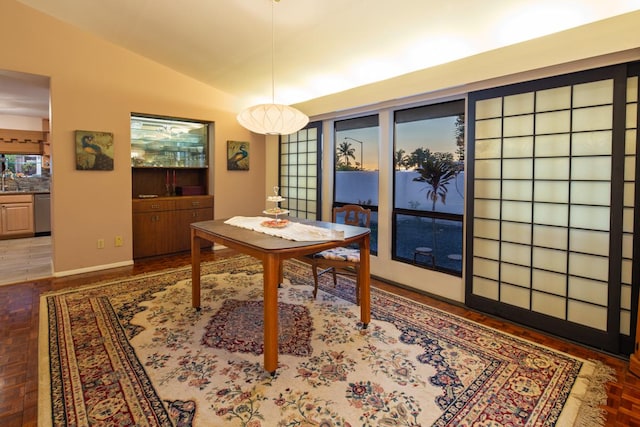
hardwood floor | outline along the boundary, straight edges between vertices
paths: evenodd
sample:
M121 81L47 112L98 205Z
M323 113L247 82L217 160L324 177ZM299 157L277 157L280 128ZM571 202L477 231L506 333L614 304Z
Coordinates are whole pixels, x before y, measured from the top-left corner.
M0 240L0 285L25 282L52 276L51 259L51 236L43 236L41 237L35 237L15 239Z
M189 253L135 262L133 266L61 278L51 278L12 285L0 286L0 427L37 426L37 389L38 385L37 356L39 301L41 293L110 279L190 264ZM616 370L616 381L608 384L608 399L604 409L607 415L606 426L623 426L640 427L640 379L629 372L627 361L563 340L501 320L407 290L399 288L374 280L375 286L436 307L503 331L582 358L602 361ZM217 257L234 255L231 250L216 251ZM203 251L203 260L213 260L213 254L209 251Z

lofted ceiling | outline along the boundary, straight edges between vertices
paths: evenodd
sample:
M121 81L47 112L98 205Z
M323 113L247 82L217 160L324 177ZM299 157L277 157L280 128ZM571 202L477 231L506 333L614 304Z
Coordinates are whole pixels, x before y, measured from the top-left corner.
M5 115L35 117L42 118L49 117L49 78L31 74L0 70L0 115Z
M17 0L22 3L235 96L242 106L272 101L272 82L275 83L275 103L294 104L415 71L640 9L640 0L460 0L454 1L426 0L283 0L276 2L268 0L58 0ZM10 76L0 72L0 114L15 114L2 107ZM17 104L30 102L21 98L17 88L11 95ZM272 28L274 39L274 71L272 75Z

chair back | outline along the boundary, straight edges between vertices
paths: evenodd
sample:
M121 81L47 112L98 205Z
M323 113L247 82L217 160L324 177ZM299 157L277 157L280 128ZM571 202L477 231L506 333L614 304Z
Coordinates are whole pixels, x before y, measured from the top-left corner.
M370 228L371 210L358 205L345 205L341 207L335 207L333 210L333 222L337 222L337 218L344 212L344 223L348 225Z

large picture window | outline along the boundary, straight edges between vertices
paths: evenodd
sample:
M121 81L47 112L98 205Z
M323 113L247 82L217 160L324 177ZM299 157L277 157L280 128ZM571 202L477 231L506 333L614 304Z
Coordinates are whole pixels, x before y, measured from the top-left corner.
M371 253L377 253L378 196L379 180L378 154L379 150L379 129L378 114L364 117L343 120L335 122L335 142L336 148L334 164L335 168L334 207L349 204L357 204L371 209Z
M461 100L456 101L396 111L395 119L393 240L392 247L393 259L411 263L424 267L461 275L462 263L464 197L464 145L465 103Z

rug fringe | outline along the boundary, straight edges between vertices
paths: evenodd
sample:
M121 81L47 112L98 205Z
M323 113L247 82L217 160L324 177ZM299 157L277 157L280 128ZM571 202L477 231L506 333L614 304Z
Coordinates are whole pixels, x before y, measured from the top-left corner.
M606 421L606 412L602 409L602 405L606 404L607 397L606 386L607 382L615 381L616 377L616 372L614 368L610 367L599 361L591 359L589 360L594 366L591 373L579 376L578 379L587 382L586 390L582 396L573 396L576 400L580 401L580 405L576 419L573 425L575 427L583 427L604 426Z

